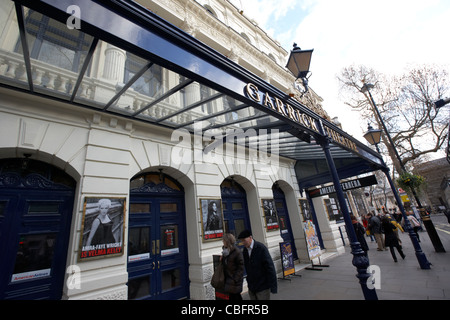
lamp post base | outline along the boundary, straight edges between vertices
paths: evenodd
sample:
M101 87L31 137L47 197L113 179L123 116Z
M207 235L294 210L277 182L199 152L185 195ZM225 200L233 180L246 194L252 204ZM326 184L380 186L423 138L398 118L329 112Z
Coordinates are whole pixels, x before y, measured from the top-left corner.
M446 252L439 237L432 221L429 217L422 217L422 221L434 247L436 252Z
M362 250L359 242L351 242L350 245L352 249L351 253L353 254L353 258L352 263L356 268L358 273L357 272L356 276L359 280L363 293L365 300L378 300L378 297L375 288L370 289L367 284L367 281L370 281L372 275L368 273L367 270L370 264L367 256L363 250Z

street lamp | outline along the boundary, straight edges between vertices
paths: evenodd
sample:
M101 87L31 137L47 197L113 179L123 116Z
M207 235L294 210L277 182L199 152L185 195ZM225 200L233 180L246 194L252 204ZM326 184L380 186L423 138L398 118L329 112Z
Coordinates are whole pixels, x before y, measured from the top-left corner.
M420 214L421 219L424 225L436 252L446 252L439 237L432 221L429 215L423 207L417 194L414 188L411 186L411 191L416 201ZM392 149L393 150L398 161L402 171L406 172L406 168L402 162L400 157L388 131L386 127L379 111L371 93L369 89L375 86L372 84L368 84L364 83L363 87L361 88L361 92L366 92L369 94L370 100L375 111L387 137Z
M434 104L436 109L438 109L450 103L450 98L448 98L444 99L436 100ZM450 165L450 123L449 121L448 134L447 140L446 157L447 161Z
M434 105L435 103L435 108L437 109L449 103L450 103L450 98L445 98L447 99L441 99L435 102Z
M422 269L430 269L431 264L427 259L419 244L417 236L412 228L401 200L398 194L395 186L389 174L389 170L386 166L383 159L381 159L385 168L384 172L390 185L398 206L403 216L405 229L408 233L410 237L412 243L415 249L415 253L418 260L419 264ZM372 128L369 123L368 127L368 131L364 135L364 137L370 144L375 146L378 153L380 153L378 146L381 140L381 134L382 130Z
M378 149L378 143L380 143L382 130L372 128L369 123L368 127L368 131L363 136L371 145L375 145Z
M301 78L305 90L303 94L309 91L308 84L308 77L312 53L314 49L307 50L303 50L294 43L286 67L297 79Z

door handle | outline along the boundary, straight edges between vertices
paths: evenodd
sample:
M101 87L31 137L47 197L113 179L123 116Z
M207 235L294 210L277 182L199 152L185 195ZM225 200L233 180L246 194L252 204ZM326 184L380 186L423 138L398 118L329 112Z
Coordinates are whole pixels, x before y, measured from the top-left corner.
M160 240L158 240L160 239L156 240L156 254L158 254L159 256L160 252Z
M154 257L155 254L156 244L154 239L152 242L152 254Z
M155 270L155 262L152 262L152 269Z

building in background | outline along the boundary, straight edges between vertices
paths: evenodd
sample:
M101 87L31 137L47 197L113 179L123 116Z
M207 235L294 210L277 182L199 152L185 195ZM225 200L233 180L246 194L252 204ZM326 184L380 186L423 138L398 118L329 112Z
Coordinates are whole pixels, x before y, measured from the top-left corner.
M450 174L450 167L445 157L414 166L414 172L424 177L426 181L421 196L425 197L428 205L428 209L434 212L441 212L450 209L450 192L449 188Z

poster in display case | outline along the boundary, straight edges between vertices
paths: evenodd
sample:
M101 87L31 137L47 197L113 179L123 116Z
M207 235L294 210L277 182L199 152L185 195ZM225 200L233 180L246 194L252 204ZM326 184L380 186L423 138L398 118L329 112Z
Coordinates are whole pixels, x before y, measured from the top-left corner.
M278 216L276 210L275 203L274 199L261 199L261 202L263 210L266 227L267 231L269 231L278 230L279 228Z
M126 204L126 198L86 197L84 202L83 209L82 227L80 240L79 261L95 258L104 258L114 256L123 255L123 249L124 223Z
M224 223L222 207L222 203L220 198L214 199L200 199L201 218L202 232L202 242L208 241L221 240L223 236L224 232Z

